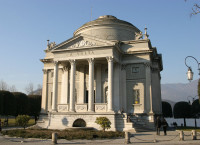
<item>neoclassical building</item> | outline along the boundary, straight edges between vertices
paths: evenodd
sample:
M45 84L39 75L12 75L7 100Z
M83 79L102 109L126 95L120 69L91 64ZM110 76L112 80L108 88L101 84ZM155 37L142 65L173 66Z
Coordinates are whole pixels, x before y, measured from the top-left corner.
M42 109L38 125L45 128L56 129L62 129L74 127L93 127L100 130L100 126L95 123L96 117L107 117L111 122L111 130L118 130L122 131L135 128L139 126L149 128L153 127L155 115L161 114L161 103L160 72L163 68L162 63L162 55L157 53L156 47L152 47L151 43L148 37L147 28L145 28L144 35L140 30L130 23L116 18L110 15L101 16L97 19L86 23L75 31L73 37L59 44L55 44L55 42L48 43L45 51L46 55L44 59L40 59L44 63L43 76ZM130 116L131 122L127 120L127 116Z

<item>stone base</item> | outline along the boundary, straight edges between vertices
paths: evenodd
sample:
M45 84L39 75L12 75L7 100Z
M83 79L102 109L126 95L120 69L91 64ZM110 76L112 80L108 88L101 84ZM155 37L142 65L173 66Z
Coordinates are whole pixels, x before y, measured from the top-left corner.
M111 129L110 127L109 131L127 131L136 132L136 128L139 127L143 128L146 127L149 129L153 129L154 127L154 122L152 122L151 117L147 115L139 116L131 116L131 122L127 122L127 116L124 112L124 114L120 114L112 112L99 113L95 112L89 112L85 113L79 112L70 112L66 113L52 112L47 115L43 114L41 114L39 119L37 123L37 125L43 128L52 129L69 129L73 127L73 123L78 119L81 119L85 121L86 125L86 127L93 128L99 130L101 130L101 127L97 124L95 122L97 117L107 117L111 122Z

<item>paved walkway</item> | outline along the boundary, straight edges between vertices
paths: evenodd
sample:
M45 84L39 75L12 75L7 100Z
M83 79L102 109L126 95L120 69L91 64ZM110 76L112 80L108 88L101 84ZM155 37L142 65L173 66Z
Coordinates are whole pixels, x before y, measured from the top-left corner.
M163 135L163 133L162 131L160 136L155 135L155 132L144 132L132 134L131 140L131 144L138 145L147 145L145 144L152 145L174 145L185 144L199 145L200 143L200 135L198 132L197 140L192 140L191 136L191 132L184 132L185 136L185 140L183 141L179 141L179 133L176 131L167 131L168 135L166 136ZM30 145L51 145L52 143L50 139L33 139L15 138L6 136L2 136L0 133L0 145L23 145L21 144ZM58 140L58 144L67 145L72 144L70 145L76 144L80 145L89 144L100 144L117 145L124 144L124 141L126 141L122 138L118 139L114 139L88 140L68 140L60 139Z

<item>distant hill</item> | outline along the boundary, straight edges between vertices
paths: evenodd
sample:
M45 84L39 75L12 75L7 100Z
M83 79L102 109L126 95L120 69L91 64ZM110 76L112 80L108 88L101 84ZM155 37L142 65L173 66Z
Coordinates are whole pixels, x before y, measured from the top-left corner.
M173 105L173 102L186 101L188 101L187 98L189 96L195 97L197 94L197 90L198 80L195 80L189 83L183 84L184 83L170 84L161 84L161 95L163 102L164 100L167 101L168 99L168 103L170 100Z

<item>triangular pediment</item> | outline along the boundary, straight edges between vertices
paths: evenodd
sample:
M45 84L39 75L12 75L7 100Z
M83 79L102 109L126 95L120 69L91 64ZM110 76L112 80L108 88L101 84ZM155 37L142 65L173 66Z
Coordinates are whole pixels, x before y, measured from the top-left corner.
M53 51L67 50L71 50L87 48L95 47L112 46L116 45L115 44L115 42L110 41L101 39L94 37L86 35L80 35L78 36L72 37L72 38L65 41L57 45L53 48Z

